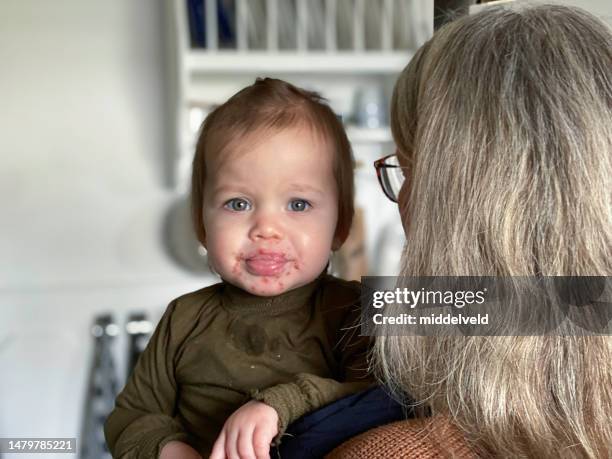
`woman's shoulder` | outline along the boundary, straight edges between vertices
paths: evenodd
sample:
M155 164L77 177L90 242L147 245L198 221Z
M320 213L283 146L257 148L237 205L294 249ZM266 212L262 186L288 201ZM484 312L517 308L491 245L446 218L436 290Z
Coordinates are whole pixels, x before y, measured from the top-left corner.
M437 416L430 418L419 418L395 422L378 427L365 432L347 441L332 451L326 458L330 459L371 458L408 458L416 457L424 459L456 458L461 459L474 458L478 457L469 446L461 431L450 422L448 418L441 416Z

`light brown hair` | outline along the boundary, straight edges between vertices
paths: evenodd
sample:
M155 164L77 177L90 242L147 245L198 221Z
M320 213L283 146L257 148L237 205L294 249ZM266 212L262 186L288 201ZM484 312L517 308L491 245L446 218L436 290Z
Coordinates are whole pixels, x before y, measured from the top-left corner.
M334 240L335 249L339 248L348 235L354 214L354 193L353 174L354 164L350 144L341 121L318 93L299 88L279 79L265 78L258 78L255 83L241 90L209 114L202 125L193 162L191 203L192 219L197 238L203 245L206 238L203 217L204 193L208 170L206 160L224 154L248 135L256 132L265 135L269 132L304 125L323 138L331 147L334 153L333 170L338 192L338 218Z
M460 275L522 276L531 275L612 275L612 34L605 24L580 9L548 5L488 9L445 25L417 53L398 80L393 94L391 120L393 134L403 163L409 165L402 210L407 239L400 273L407 276ZM382 377L397 389L406 390L434 412L448 415L484 457L583 458L612 457L612 338L563 336L438 338L380 336L376 343L376 363Z

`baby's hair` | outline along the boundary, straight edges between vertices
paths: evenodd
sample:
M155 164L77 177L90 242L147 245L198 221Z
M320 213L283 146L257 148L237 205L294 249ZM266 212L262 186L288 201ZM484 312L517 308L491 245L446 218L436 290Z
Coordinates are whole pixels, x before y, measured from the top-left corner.
M210 160L211 155L222 155L250 134L258 132L273 133L279 130L304 126L321 136L331 146L334 153L333 170L338 192L338 220L335 233L336 248L347 238L350 229L354 212L354 193L353 174L354 164L350 144L340 120L318 93L302 89L278 79L266 78L257 78L255 83L241 90L209 114L202 125L193 162L191 203L192 219L197 238L201 243L205 243L205 233L203 217L204 189L207 177L206 159Z

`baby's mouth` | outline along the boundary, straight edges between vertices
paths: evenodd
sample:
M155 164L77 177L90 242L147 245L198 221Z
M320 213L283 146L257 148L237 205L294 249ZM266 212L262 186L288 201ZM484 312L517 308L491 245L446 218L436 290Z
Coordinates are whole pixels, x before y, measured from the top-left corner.
M284 271L286 264L290 261L283 253L271 252L265 252L252 255L245 259L246 269L250 274L258 276L276 276L280 274Z

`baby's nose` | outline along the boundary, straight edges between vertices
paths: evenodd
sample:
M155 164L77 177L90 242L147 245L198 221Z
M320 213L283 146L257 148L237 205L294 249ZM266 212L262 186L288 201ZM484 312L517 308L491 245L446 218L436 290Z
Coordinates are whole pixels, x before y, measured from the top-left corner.
M281 239L283 235L282 226L279 218L271 213L263 213L256 214L253 226L252 227L249 236L252 240L263 239Z

